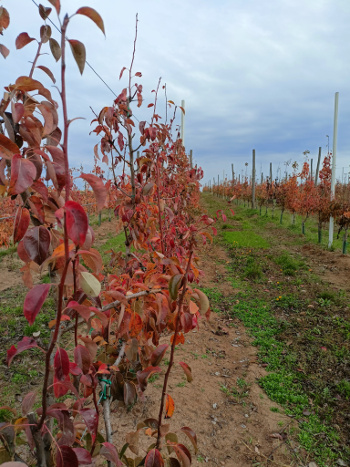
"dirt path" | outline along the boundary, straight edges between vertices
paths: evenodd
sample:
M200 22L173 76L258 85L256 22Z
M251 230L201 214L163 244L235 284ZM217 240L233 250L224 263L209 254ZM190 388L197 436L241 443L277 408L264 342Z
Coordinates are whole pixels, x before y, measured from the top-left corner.
M213 313L209 322L202 320L199 329L187 334L185 344L176 351L175 362L184 361L191 367L194 379L192 383L187 383L181 367L175 363L170 379L169 392L175 402L175 413L170 421L171 431L178 430L183 426L188 426L197 433L199 451L192 459L194 466L206 465L211 466L250 467L257 462L264 462L269 459L269 465L290 466L291 453L284 441L293 421L283 414L271 411L271 408L278 408L278 405L270 401L259 386L257 380L267 373L257 360L257 351L240 322L231 318L226 318ZM125 436L126 432L133 431L140 420L148 418L158 418L158 406L161 390L162 377L149 385L145 393L145 404L138 403L129 415L122 407L112 415L113 438L116 443ZM222 248L210 246L203 253L205 278L199 286L218 288L227 296L236 293L222 280L226 267L218 265L215 259L228 260L226 253ZM188 441L184 435L178 437L188 446Z

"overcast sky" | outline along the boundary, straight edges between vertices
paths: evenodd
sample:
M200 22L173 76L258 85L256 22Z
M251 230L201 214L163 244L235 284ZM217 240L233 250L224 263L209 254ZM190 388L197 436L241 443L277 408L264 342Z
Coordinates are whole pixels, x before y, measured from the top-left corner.
M137 81L144 85L144 100L151 102L159 77L167 84L168 98L180 105L183 98L186 102L185 143L187 150L193 149L194 161L204 168L206 181L224 173L230 175L232 162L238 174L250 169L252 148L256 149L257 173L268 173L269 162L273 163L274 177L279 167L283 174L287 160L303 162L303 151L308 150L315 161L320 145L324 156L327 152L327 134L332 145L334 106L334 93L339 91L339 116L337 162L337 177L350 170L350 0L344 0L187 0L136 0L121 2L113 0L62 1L62 12L74 13L79 6L90 6L98 10L105 22L106 36L86 17L73 17L68 33L69 38L81 40L87 47L87 60L118 95L126 82L118 79L121 68L130 64L135 30L135 14L139 14L138 39L134 71L142 71L143 77ZM78 167L82 161L86 172L92 168L93 146L99 140L90 134L91 105L97 113L101 108L112 104L114 96L87 66L81 78L75 63L68 61L68 88L69 118L86 117L72 124L70 144L71 165ZM0 55L0 88L14 81L18 75L27 75L37 47L33 42L20 51L15 51L14 40L19 33L25 31L36 38L42 21L32 0L0 1L0 5L10 10L11 24L0 39L12 52L5 61ZM39 69L34 77L51 86ZM53 58L44 56L40 63L51 67ZM165 115L164 104L158 109L161 115ZM135 114L141 119L145 117L145 113ZM51 18L57 24L57 17L52 13ZM56 30L52 36L60 40ZM46 7L50 2L41 1Z

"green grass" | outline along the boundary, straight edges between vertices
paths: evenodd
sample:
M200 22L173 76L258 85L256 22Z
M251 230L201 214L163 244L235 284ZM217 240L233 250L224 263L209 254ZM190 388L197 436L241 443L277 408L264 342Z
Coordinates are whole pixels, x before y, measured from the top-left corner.
M101 213L101 223L111 220L113 217L113 212L112 210L104 209ZM94 226L99 225L99 214L91 214L89 217L89 225Z
M105 265L109 263L110 259L111 258L110 253L106 253L110 250L112 250L115 252L121 251L125 252L125 237L124 232L120 232L119 234L115 235L115 234L111 237L102 245L98 248L98 249L102 257L103 262Z
M268 248L270 243L252 230L244 230L242 231L226 231L222 232L222 236L224 240L224 242L230 245L237 241L237 247L260 248Z
M0 252L0 261L6 256L10 255L16 252L17 250L17 246L12 246L6 249L1 249Z
M281 239L272 237L265 240L272 228L286 229L279 225L279 212L275 210L274 216L259 216L255 210L230 205L236 213L233 219L217 223L218 235L216 241L230 248L231 260L227 266L228 274L222 279L241 291L233 297L224 297L217 288L203 290L210 300L212 311L224 311L229 315L240 319L253 339L253 345L257 346L259 358L269 373L258 381L269 398L282 406L285 412L299 421L298 439L302 447L307 449L319 467L335 466L338 459L350 460L350 449L342 444L337 427L331 424L335 414L333 405L337 400L337 394L346 399L350 398L350 383L347 377L337 381L325 377L330 368L338 364L346 365L350 360L350 351L347 343L350 338L350 323L341 313L347 306L346 296L322 289L319 278L308 271L308 266L300 256L287 251L281 254L269 253L265 256L261 249L280 246ZM291 232L285 231L284 237L290 238L290 244L307 243L312 219L306 225L306 236L299 234L294 225ZM203 198L211 216L218 209L224 209L225 201L204 194ZM241 390L238 386L224 387L220 389L228 395L237 397ZM300 288L308 289L308 294L300 294ZM288 223L288 215L284 215L284 224ZM317 226L313 244L317 242ZM282 272L278 272L273 264L277 265ZM274 281L269 280L271 275L276 277ZM281 274L288 276L285 281Z
M292 233L296 235L295 241L296 243L303 242L318 244L318 222L316 216L310 216L305 223L305 235L302 235L302 227L303 217L299 215L295 215L295 224L292 224L292 214L286 211L283 213L282 225L280 222L281 209L277 206L275 208L273 213L272 206L269 206L267 215L265 215L265 207L262 208L262 214L257 221L261 226L271 222L282 228L287 229ZM333 249L338 250L342 250L342 233L338 240L337 236L338 226L335 226L334 231ZM328 249L328 225L325 225L322 231L322 238L321 245L323 248ZM259 214L259 209L255 210L256 211L244 207L241 202L238 207L234 206L234 210L246 212L245 216L251 215L251 211Z
M294 276L299 270L304 269L304 270L307 268L305 262L299 258L295 256L296 255L292 256L286 251L283 252L283 253L274 259L275 263L280 266L284 274L288 276Z

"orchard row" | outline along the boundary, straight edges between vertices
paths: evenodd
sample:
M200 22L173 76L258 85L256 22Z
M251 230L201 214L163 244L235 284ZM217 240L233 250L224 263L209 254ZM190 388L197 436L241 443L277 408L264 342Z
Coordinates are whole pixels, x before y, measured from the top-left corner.
M170 119L163 120L158 113L160 93L167 90L159 82L153 92L153 103L148 105L148 119L139 122L135 114L144 103L141 73L133 70L135 47L129 68L123 68L120 75L127 73L127 85L110 105L104 106L95 118L93 131L100 139L93 152L96 164L94 173L82 173L79 177L92 188L99 212L109 202L125 234L125 251L112 252L113 274L105 274L101 255L93 248L94 234L83 206L85 193L74 190L69 162L68 145L70 131L74 131L74 122L69 120L66 93L66 53L69 46L82 74L85 63L85 47L78 39L67 39L67 29L75 16L86 15L104 32L103 19L90 7L79 8L73 16L61 15L59 0L50 0L52 7L39 6L39 13L43 21L37 40L37 50L29 75L16 78L13 84L7 85L0 106L0 114L4 123L0 135L0 175L2 195L16 201L16 211L12 237L23 265L19 272L29 290L23 305L23 313L29 324L33 325L49 293L56 297L56 317L50 324L51 338L48 347L41 349L45 365L40 394L34 391L23 397L21 418L0 426L1 439L13 460L17 444L25 444L28 450L21 449L22 460L29 464L34 456L38 465L76 466L90 464L92 456L104 456L110 465L180 466L191 464L191 453L182 440L187 440L196 452L197 435L186 425L175 434L163 419L171 417L177 406L168 390L169 375L174 363L175 346L184 344L186 334L198 325L201 318L210 312L208 298L196 286L201 275L196 248L212 238L214 221L199 210L199 193L202 170L191 165L174 125L178 106L166 99L167 112L172 111ZM167 350L169 361L154 418L139 421L135 432L125 434L126 440L113 441L109 409L111 400L121 400L129 408L143 395L150 375L161 372L159 365ZM47 86L35 78L38 67L54 80L51 70L38 64L46 48L61 67L58 103ZM8 349L8 365L24 351L40 348L36 338L18 336L18 343ZM54 12L57 16L61 29L60 44L53 36L47 18ZM49 284L35 283L37 271L48 271L52 280ZM17 37L16 48L23 48L34 39L24 32ZM6 29L10 18L6 9L0 8L0 27ZM99 158L111 168L112 180L104 180ZM192 380L191 368L184 362L180 362L188 380ZM68 394L74 401L69 407L61 399ZM58 108L60 104L64 120L59 125ZM160 337L165 334L168 342L160 344ZM39 399L40 409L32 408ZM69 37L74 37L74 29L70 29Z

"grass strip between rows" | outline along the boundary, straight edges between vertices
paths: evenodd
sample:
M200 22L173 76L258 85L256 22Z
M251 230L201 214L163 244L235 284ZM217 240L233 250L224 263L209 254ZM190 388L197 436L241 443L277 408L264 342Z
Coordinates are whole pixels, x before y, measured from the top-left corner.
M270 297L259 293L262 287L267 287L268 278L262 273L261 266L254 256L254 249L268 247L268 241L258 234L257 223L262 229L265 223L258 218L254 223L248 222L253 210L248 210L248 218L241 207L238 212L232 221L219 222L217 226L219 234L215 241L230 250L232 262L226 263L227 273L225 280L230 282L233 287L239 291L236 295L228 298L223 296L218 289L203 289L211 302L213 311L225 309L228 314L241 320L250 336L254 339L252 344L258 347L259 358L266 368L268 375L260 379L259 383L270 399L283 407L286 414L296 419L299 423L298 440L300 444L317 462L318 467L327 467L338 465L348 465L342 462L350 459L350 447L342 445L338 431L331 424L331 420L325 420L320 415L317 403L304 388L303 380L309 376L303 372L295 371L296 365L295 356L281 335L290 324L275 317L275 310ZM278 257L268 258L281 268L282 274L293 276L306 266L300 258L293 258L286 252ZM211 215L218 209L223 209L225 202L206 196L203 202ZM279 296L276 300L292 300L297 314L307 303L294 294ZM343 389L338 384L338 389L346 393L346 381L342 381ZM230 232L231 225L234 224L234 231ZM308 280L312 280L311 273ZM302 280L297 278L295 282Z

